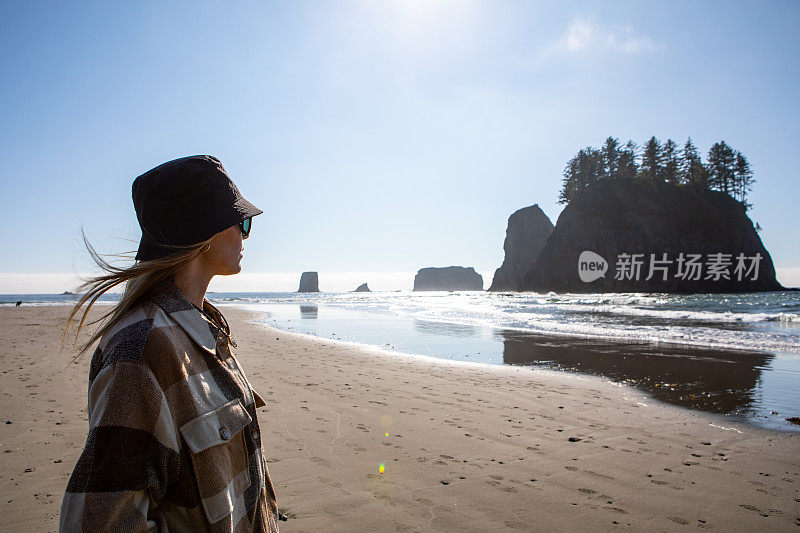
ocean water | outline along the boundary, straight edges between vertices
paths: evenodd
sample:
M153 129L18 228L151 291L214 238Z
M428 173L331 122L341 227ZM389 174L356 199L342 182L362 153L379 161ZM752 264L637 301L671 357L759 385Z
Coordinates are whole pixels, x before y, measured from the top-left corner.
M589 338L605 338L618 340L679 343L705 347L721 347L761 351L780 351L800 354L800 292L791 291L747 294L709 295L623 294L578 294L492 293L476 291L450 292L423 292L399 291L364 293L270 293L210 294L208 298L220 303L255 304L303 304L416 319L431 323L493 328Z
M800 432L800 428L784 419L800 416L800 292L698 295L640 294L565 294L397 291L364 293L207 293L207 297L216 304L243 307L261 314L261 321L284 330L374 346L386 350L456 360L538 367L592 375L636 386L658 400L780 430ZM76 296L62 295L1 295L0 306L12 305L18 300L35 305L69 304ZM110 294L103 301L111 303L117 298Z

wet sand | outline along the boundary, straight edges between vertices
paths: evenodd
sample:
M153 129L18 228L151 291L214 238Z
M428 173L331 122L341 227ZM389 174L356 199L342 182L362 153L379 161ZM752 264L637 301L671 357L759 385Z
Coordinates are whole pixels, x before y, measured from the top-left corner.
M764 430L656 402L635 389L594 378L509 366L489 366L386 354L252 324L257 315L227 307L224 311L240 347L236 352L252 383L269 404L259 410L264 448L283 514L282 531L542 531L611 529L670 531L696 527L718 530L797 530L800 508L800 435ZM59 351L60 329L67 307L0 308L0 412L1 485L0 531L54 531L66 481L84 444L87 429L86 391L89 355L65 370L71 354Z
M515 331L503 330L503 364L534 366L597 376L636 387L661 401L687 408L725 415L725 424L732 420L743 421L771 429L800 432L800 426L790 423L786 419L800 415L800 391L797 386L800 375L800 361L790 356L783 358L773 353L664 343L625 342L617 340L559 337Z

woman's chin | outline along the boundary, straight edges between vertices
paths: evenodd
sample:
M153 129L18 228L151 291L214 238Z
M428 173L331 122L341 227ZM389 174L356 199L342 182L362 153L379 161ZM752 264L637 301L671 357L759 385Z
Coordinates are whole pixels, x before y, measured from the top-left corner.
M241 272L242 268L240 263L237 263L237 264L222 272L219 272L218 275L233 275L237 274Z

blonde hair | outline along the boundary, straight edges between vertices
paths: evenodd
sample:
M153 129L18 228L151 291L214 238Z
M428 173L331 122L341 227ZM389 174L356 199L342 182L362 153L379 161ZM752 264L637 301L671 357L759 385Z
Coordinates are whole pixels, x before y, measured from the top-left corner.
M115 266L95 251L81 228L83 241L92 259L105 273L85 280L77 289L79 293L83 293L79 300L73 307L66 321L62 338L62 348L71 325L76 321L75 334L75 347L79 352L70 363L74 363L96 341L115 326L121 318L147 297L155 287L165 280L174 276L176 272L209 249L213 237L196 244L185 246L168 246L176 251L163 258L143 261L135 261L133 265L125 267ZM105 293L125 282L125 288L119 302L109 311L97 319L87 322L88 313L97 300ZM82 345L77 342L83 328L105 321ZM128 254L114 254L106 257L119 257L130 259ZM79 322L77 316L85 304Z

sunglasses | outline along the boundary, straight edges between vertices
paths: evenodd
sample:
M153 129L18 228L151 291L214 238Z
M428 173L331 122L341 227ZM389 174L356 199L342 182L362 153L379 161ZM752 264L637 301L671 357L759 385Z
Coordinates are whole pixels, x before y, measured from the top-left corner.
M252 221L252 217L248 217L239 223L239 227L242 234L242 239L247 239L249 235L251 229Z

